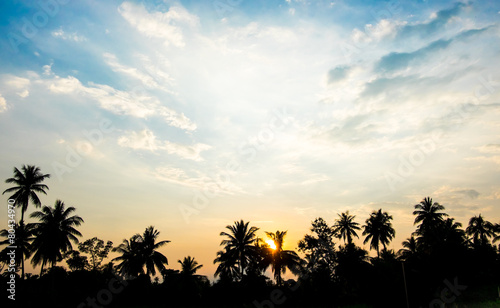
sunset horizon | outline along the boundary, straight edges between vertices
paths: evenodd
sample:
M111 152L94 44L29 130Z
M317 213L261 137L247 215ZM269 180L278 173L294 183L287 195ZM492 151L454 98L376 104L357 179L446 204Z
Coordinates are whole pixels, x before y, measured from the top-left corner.
M284 280L314 280L293 266L308 264L312 248L298 249L316 219L322 218L334 236L327 248L340 254L365 251L370 268L377 269L382 244L376 250L366 236L375 236L365 229L369 219L384 218L395 232L383 246L398 258L405 258L398 253L413 236L433 247L445 245L431 242L413 211L428 198L445 208L434 224L461 229L462 246L471 250L474 236L469 227L476 217L492 223L486 238L494 251L500 250L495 240L500 219L500 27L500 3L493 1L316 1L294 0L251 1L139 0L96 1L43 0L39 1L5 1L0 4L0 141L2 204L0 229L9 230L8 204L16 181L5 181L33 165L44 176L45 193L37 191L41 204L16 202L15 222L38 223L41 215L30 217L45 206L54 210L59 199L85 222L75 226L79 243L94 238L114 242L102 264L124 255L117 247L137 234L147 238L146 228L159 232L156 241L170 241L155 250L168 259L166 268L182 272L189 264L216 286L221 277L214 276L229 254L235 259L228 277L240 283L256 265L230 254L224 231L242 221L258 229L255 235L264 241L248 240L259 249L264 276L280 288L283 284L275 273L277 265L266 259L274 251L290 252L291 267L283 274ZM35 266L29 257L24 259L26 274L40 275L41 264L64 267L69 274L68 256L54 264L48 258ZM351 216L358 236L347 239L334 225ZM342 300L364 288L347 283L352 289L336 286ZM332 284L340 283L333 265L337 266L337 255L330 265ZM274 248L267 232L285 241ZM159 272L142 274L164 280L160 265ZM70 240L72 250L78 251L78 243ZM433 249L419 247L424 254Z

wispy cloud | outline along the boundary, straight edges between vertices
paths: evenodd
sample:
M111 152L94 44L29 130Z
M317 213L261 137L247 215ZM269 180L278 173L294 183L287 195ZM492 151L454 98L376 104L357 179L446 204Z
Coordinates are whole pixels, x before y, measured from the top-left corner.
M7 109L7 104L5 99L0 93L0 113L3 112L5 112Z
M123 136L118 139L118 144L123 147L131 148L137 150L147 150L153 152L163 150L170 154L174 154L182 158L197 161L203 161L201 154L202 152L211 148L209 145L198 143L190 146L182 145L168 141L162 141L158 140L152 131L148 129L144 129L143 131L137 132L132 131Z
M463 3L456 3L452 8L446 9L441 10L434 14L429 21L419 22L414 23L403 26L398 32L397 37L407 39L412 36L426 37L436 33L442 30L449 21L460 14L467 5Z
M417 61L423 61L431 54L449 47L454 41L461 41L479 34L487 30L489 28L484 28L480 29L475 29L464 31L449 39L440 39L433 42L424 47L412 52L402 53L398 52L394 52L382 57L376 66L376 69L380 71L385 71L404 70L411 64L418 65Z
M141 84L148 88L160 89L168 93L172 93L172 91L163 85L165 83L171 86L171 79L167 74L156 69L153 71L157 76L161 77L162 85L160 85L157 79L149 73L134 67L127 66L120 63L115 55L110 53L104 53L103 57L106 63L111 67L113 71L121 73L125 75L141 82ZM149 62L146 56L145 60Z
M161 104L158 98L146 94L126 91L121 91L107 85L97 84L90 82L88 86L84 86L77 78L70 76L63 78L55 75L55 78L44 81L48 84L48 88L51 92L61 94L83 94L99 102L100 106L104 109L120 115L129 115L140 118L145 118L158 116L163 118L169 125L189 131L196 130L196 124L192 123L184 114L180 114L173 110Z
M171 6L167 12L155 12L149 13L142 5L138 5L130 2L125 2L120 5L118 10L121 15L129 24L148 37L163 39L165 46L172 45L176 47L184 47L185 43L184 36L182 32L181 26L195 26L199 22L197 17L191 14L182 7L180 6Z
M65 32L62 28L58 28L60 29L54 31L51 33L53 37L60 38L64 40L68 40L76 42L82 42L87 41L87 38L81 35L79 35L75 32L69 33Z

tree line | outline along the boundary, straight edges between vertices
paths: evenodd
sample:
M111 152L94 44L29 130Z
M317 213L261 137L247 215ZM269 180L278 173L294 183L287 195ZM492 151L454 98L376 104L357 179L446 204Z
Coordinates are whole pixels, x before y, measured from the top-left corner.
M397 233L392 225L393 217L381 209L372 212L362 225L356 221L356 217L347 211L339 214L331 225L321 217L312 221L310 231L298 242L296 250L286 250L284 245L287 231L265 232L267 240L257 237L258 228L243 220L236 221L221 232L221 250L217 252L213 263L217 265L213 284L204 276L195 274L202 266L190 255L179 261L181 271L167 268L169 259L158 250L171 241L160 239L160 232L151 226L127 239L117 246L96 237L80 242L81 233L76 229L84 222L74 208L57 199L54 206L42 206L38 194L47 194L49 187L43 183L51 175L42 173L39 167L24 164L21 169L14 168L13 176L4 182L14 185L4 191L21 211L21 217L12 227L15 233L16 264L20 264L18 299L25 304L49 303L57 307L88 307L99 306L134 307L138 305L184 307L286 307L339 307L355 304L365 307L428 307L484 301L500 303L500 247L495 246L500 238L500 225L487 221L481 214L471 217L466 227L445 213L445 207L428 196L414 206L415 230L402 244L399 252L387 248ZM9 248L4 248L0 253L2 279L8 279ZM104 292L119 278L126 291L117 294ZM39 275L25 274L24 260L29 260L34 267L41 266ZM376 252L376 257L370 257L369 252L354 243L354 238L364 237L363 242ZM30 203L40 209L29 216L37 222L25 223L24 216ZM9 245L9 228L0 231L5 240L0 245ZM120 255L104 264L110 251ZM283 276L289 270L296 279L283 280ZM265 274L270 269L273 280ZM56 266L65 260L66 267Z

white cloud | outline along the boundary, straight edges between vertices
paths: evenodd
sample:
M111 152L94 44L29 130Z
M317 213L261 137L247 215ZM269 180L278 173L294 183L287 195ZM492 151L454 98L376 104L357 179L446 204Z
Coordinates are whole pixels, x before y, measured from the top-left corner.
M197 16L191 14L183 8L179 6L171 6L167 12L156 12L150 13L141 5L137 5L130 2L124 2L118 9L119 12L125 20L139 31L149 37L159 38L164 39L164 44L168 46L171 44L177 47L185 47L184 37L180 26L195 26L199 22Z
M351 38L353 42L361 44L365 44L373 41L377 42L385 38L393 38L396 36L398 28L405 25L407 22L394 21L385 19L381 19L376 25L370 24L366 24L363 31L356 28L352 31Z
M7 86L19 91L15 93L22 98L25 98L29 96L29 92L30 80L26 78L23 78L15 76L9 76L9 78L6 83Z
M118 144L123 147L128 147L137 150L143 150L156 151L159 147L155 137L152 131L146 129L139 132L130 132L127 136L123 136L118 139Z
M5 111L7 110L7 106L5 98L0 94L0 113Z
M500 153L500 144L486 144L488 145L472 148L482 153L495 154Z
M44 72L43 73L44 75L49 76L54 74L51 69L51 68L53 64L52 62L50 65L44 65L43 68Z
M201 152L212 148L208 145L199 143L189 146L177 144L169 141L159 141L151 130L145 129L139 132L129 132L128 135L120 137L118 141L118 144L123 147L128 147L137 150L148 150L154 152L158 150L163 150L170 154L174 154L182 158L197 161L202 161Z
M150 88L154 88L164 90L165 92L172 93L168 88L158 83L157 78L161 79L162 83L171 84L172 80L166 73L151 65L149 58L144 56L140 58L145 62L147 62L142 64L150 64L145 67L149 70L145 72L133 67L126 66L118 62L118 60L114 54L104 53L103 57L106 63L111 67L113 71L121 73L138 80L146 87Z
M170 141L165 141L163 147L169 154L175 154L181 157L193 160L200 161L204 159L200 156L201 152L207 150L211 148L209 145L198 143L192 146L186 146L173 143L169 142Z
M123 91L117 90L110 86L90 83L88 87L84 86L77 78L70 76L63 78L57 76L47 81L49 90L54 93L63 94L84 94L98 101L103 109L122 115L129 115L140 118L145 118L155 116L161 116L169 125L189 131L196 130L196 124L192 123L184 114L180 114L161 104L158 99L141 92Z
M81 35L78 35L76 32L70 33L65 32L62 28L58 28L60 29L54 31L51 33L53 37L60 38L64 40L69 40L77 42L80 42L87 41L87 38Z

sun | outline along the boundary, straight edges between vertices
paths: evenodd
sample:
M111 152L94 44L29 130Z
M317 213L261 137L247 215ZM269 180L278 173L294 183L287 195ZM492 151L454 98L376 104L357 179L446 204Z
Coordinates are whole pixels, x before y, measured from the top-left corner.
M270 246L271 249L276 250L276 246L274 241L271 239L267 240L266 239L266 243Z

